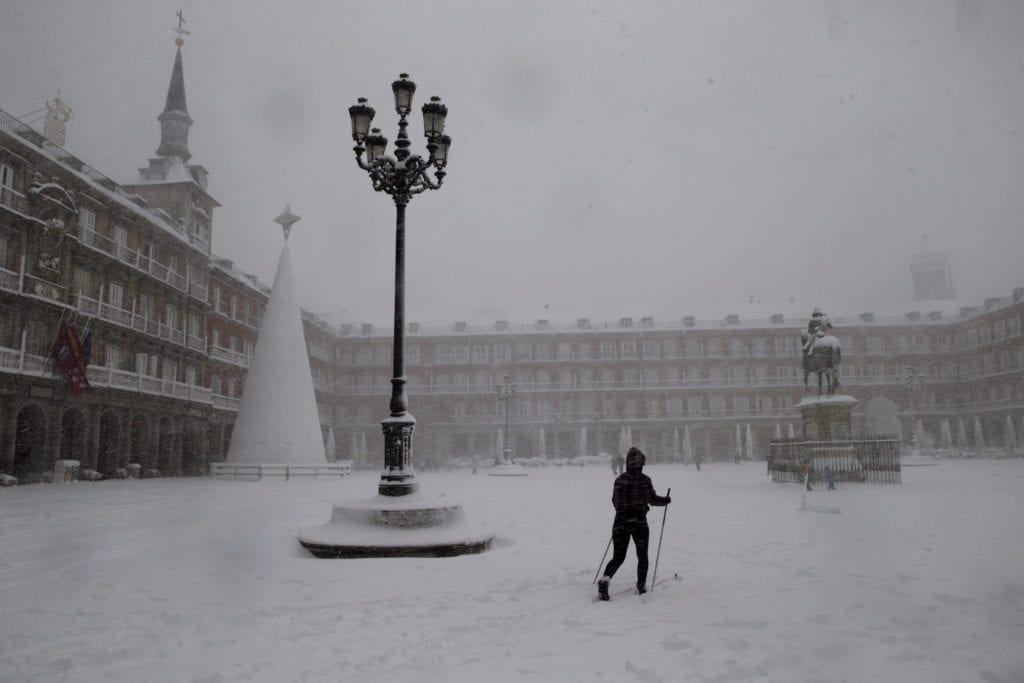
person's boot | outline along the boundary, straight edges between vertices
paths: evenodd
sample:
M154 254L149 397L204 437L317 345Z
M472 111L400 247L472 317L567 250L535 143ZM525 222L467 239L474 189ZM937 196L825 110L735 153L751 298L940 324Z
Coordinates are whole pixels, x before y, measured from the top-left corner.
M637 585L637 590L638 594L645 594L647 591L645 584L645 583L638 582Z
M608 591L610 581L610 577L604 576L598 581L598 589L599 599L603 601L608 601L610 598Z

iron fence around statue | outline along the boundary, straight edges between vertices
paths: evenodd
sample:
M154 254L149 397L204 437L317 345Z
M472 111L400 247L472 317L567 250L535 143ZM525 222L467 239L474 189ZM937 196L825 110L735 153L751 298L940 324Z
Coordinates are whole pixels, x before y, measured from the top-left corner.
M899 438L894 435L877 435L848 440L826 441L811 441L803 439L780 439L771 441L767 470L773 482L803 482L806 474L812 483L832 481L840 483L901 484L901 474Z

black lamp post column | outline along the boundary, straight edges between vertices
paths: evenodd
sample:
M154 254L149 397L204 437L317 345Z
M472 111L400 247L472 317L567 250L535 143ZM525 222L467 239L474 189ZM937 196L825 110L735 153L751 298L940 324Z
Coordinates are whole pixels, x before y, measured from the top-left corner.
M496 390L498 399L504 404L505 426L503 449L503 462L507 463L511 462L511 440L509 432L509 413L510 403L515 396L517 388L516 384L511 382L508 374L504 374L503 384L497 386Z
M438 190L443 182L450 139L443 131L447 109L436 96L422 107L428 159L412 154L406 129L415 87L406 74L401 74L399 80L392 83L396 111L400 118L394 156L385 154L387 142L378 129L369 128L375 113L362 97L350 110L357 165L368 173L374 190L388 193L396 204L396 229L393 370L389 417L382 421L385 446L385 461L378 489L380 495L401 496L415 492L417 488L412 460L412 434L417 421L409 411L404 368L405 220L406 207L413 196L427 190ZM433 168L433 179L427 174Z

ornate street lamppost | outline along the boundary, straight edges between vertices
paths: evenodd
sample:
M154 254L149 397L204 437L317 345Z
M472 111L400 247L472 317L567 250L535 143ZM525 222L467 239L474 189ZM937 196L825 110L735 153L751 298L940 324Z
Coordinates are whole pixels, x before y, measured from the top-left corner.
M517 386L514 382L510 382L509 374L505 374L501 385L496 386L497 397L504 405L505 427L503 449L503 463L511 463L511 439L509 433L509 416L510 402L514 399L517 390Z
M357 165L368 173L374 190L387 193L392 197L396 207L396 229L393 369L390 416L382 422L385 445L385 462L378 488L379 495L400 496L412 493L417 489L412 461L412 434L416 421L409 411L404 368L404 310L405 208L413 196L427 190L438 190L444 179L450 139L443 131L448 108L435 96L422 107L428 158L412 154L406 129L416 87L404 72L392 85L396 111L399 116L399 128L393 156L386 154L387 140L377 128L369 129L375 113L363 97L349 109Z

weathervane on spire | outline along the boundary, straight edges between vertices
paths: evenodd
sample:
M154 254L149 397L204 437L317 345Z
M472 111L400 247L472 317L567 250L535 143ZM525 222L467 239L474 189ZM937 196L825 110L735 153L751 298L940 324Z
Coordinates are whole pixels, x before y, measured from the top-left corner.
M284 231L285 240L287 241L291 229L293 224L301 219L299 216L293 214L290 210L290 205L287 205L285 209L274 221L281 225Z
M190 32L183 29L183 25L185 21L182 10L180 8L177 14L178 20L178 24L177 28L171 28L179 34L175 41L176 45L180 47L184 44L183 35L190 35Z

